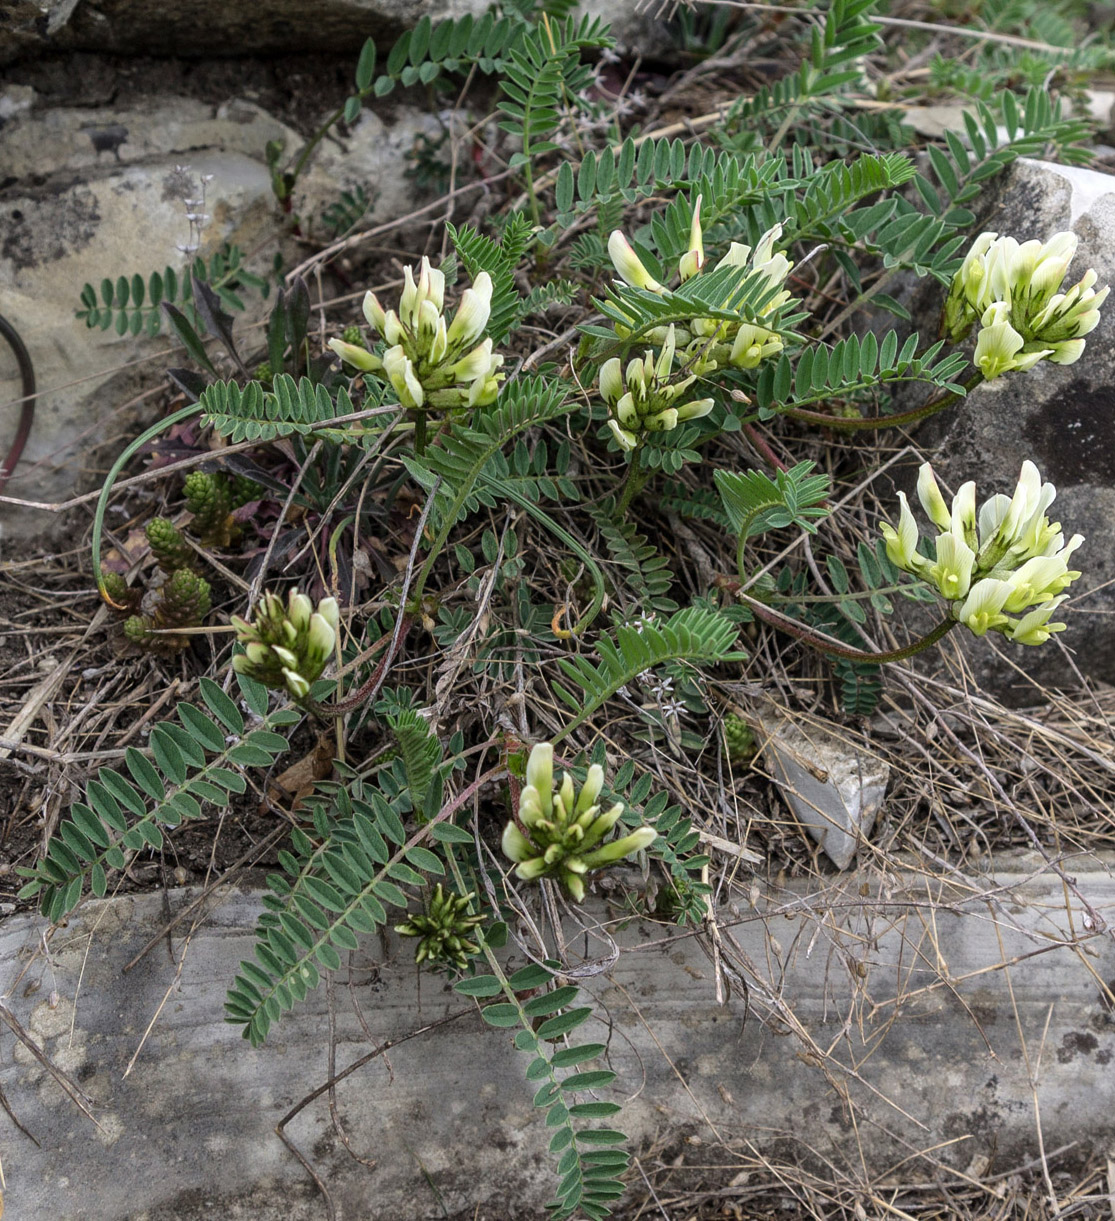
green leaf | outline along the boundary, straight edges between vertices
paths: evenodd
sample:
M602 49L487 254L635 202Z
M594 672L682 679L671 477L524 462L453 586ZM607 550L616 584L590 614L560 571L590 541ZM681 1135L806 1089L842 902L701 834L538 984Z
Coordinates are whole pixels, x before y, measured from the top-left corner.
M626 1142L627 1138L625 1134L616 1130L602 1129L591 1129L576 1132L575 1137L578 1144L593 1145L612 1145Z
M586 1090L598 1088L612 1084L617 1074L607 1070L593 1070L570 1075L561 1082L561 1088L566 1091Z
M574 1104L569 1107L569 1112L572 1117L581 1118L604 1118L617 1113L623 1109L618 1103L598 1101Z
M415 846L406 851L405 856L415 867L427 873L441 875L445 871L443 862L436 854L420 846Z
M551 1039L568 1033L582 1024L592 1015L592 1009L588 1007L574 1008L554 1017L548 1019L539 1026L536 1032L540 1039Z
M431 838L440 842L462 844L473 844L473 835L464 829L459 827L454 824L445 822L435 825L430 832Z
M376 62L376 48L374 40L369 37L364 43L358 59L355 75L357 89L361 92L366 92L370 87L374 78Z
M192 324L178 307L164 301L160 307L188 353L193 359L215 377L219 375L210 360L203 344Z
M186 729L198 744L210 752L221 752L225 747L224 735L198 708L188 704L180 704L177 711Z
M483 1007L481 1014L485 1022L495 1027L508 1028L519 1024L520 1018L517 1006L509 1003L497 1003Z
M541 1015L547 1016L555 1012L571 1002L577 995L579 991L578 987L568 985L556 988L550 992L526 1002L523 1006L524 1013L532 1017Z
M462 980L454 984L454 990L462 995L483 998L499 995L502 991L502 986L499 980L493 975L485 975Z
M508 979L509 986L516 992L524 991L540 987L549 984L553 978L553 972L542 965L532 963L514 972Z
M133 747L129 747L126 752L125 761L129 771L141 789L150 797L155 800L160 801L165 798L165 788L159 774L147 759L137 750Z
M214 681L203 677L200 681L200 691L203 699L210 710L222 723L231 734L242 735L245 728L243 718L236 705Z

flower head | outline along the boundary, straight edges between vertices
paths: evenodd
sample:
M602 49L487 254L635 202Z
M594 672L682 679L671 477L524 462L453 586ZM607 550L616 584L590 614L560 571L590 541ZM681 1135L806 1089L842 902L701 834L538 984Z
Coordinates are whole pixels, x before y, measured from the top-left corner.
M761 302L756 313L741 312L738 320L703 317L697 314L677 325L675 341L684 351L684 363L700 375L726 365L748 370L783 350L783 342L777 331L762 323L791 298L783 285L793 265L784 254L773 249L783 233L778 223L762 235L754 248L734 241L715 268L736 267L748 270L747 281L757 291L749 296ZM631 287L661 295L667 288L653 277L623 233L616 229L609 237L608 253L621 280ZM698 195L693 203L688 244L677 265L682 284L706 270L701 219L702 195ZM646 332L646 338L657 345L665 343L665 328L656 328ZM724 310L735 309L731 293L724 303ZM625 338L630 332L617 323L616 332Z
M1057 233L1045 244L1032 240L1020 243L1013 238L988 232L980 234L953 280L944 310L943 325L945 335L954 343L964 338L978 320L980 327L974 359L988 381L1006 372L1025 371L1044 359L1060 364L1071 364L1083 354L1085 336L1099 323L1099 310L1110 289L1095 290L1096 272L1089 269L1078 283L1062 293L1061 285L1077 249L1077 237L1070 232Z
M464 291L451 323L444 316L445 277L424 256L418 269L404 268L404 285L397 310L386 310L373 292L366 293L362 309L369 324L381 335L388 348L380 356L338 339L329 340L329 347L351 366L363 372L382 372L394 389L401 405L412 410L431 407L450 409L486 405L494 401L503 375L498 373L504 358L494 353L491 339L481 339L490 319L493 284L487 272L478 274L472 286Z
M590 765L579 794L571 775L567 771L556 790L553 781L553 746L545 742L534 747L528 760L525 786L521 789L518 819L506 824L501 845L506 856L516 863L516 874L525 881L552 876L576 902L583 900L585 893L584 875L650 846L658 833L647 825L617 839L605 840L623 814L623 803L616 803L602 813L598 800L604 784L604 770L597 764Z
M463 970L467 967L469 958L479 952L479 946L470 937L485 918L482 914L469 914L469 906L476 897L475 892L466 894L446 893L441 883L437 883L422 912L409 916L405 922L395 926L395 931L404 936L419 938L415 954L416 964L427 962Z
M1081 573L1068 567L1069 558L1085 540L1077 534L1066 544L1059 523L1051 523L1046 513L1057 492L1052 484L1043 482L1034 463L1024 462L1013 496L993 495L976 512L975 483L965 483L954 497L949 511L928 463L919 469L918 496L928 517L941 532L932 543L933 559L919 552L918 526L902 492L898 528L885 523L881 527L888 556L895 566L932 584L950 604L950 615L978 635L997 630L1018 644L1039 644L1066 625L1048 622L1053 612L1064 600L1063 592Z
M642 434L673 430L681 421L705 417L712 409L715 401L710 398L678 402L696 379L695 374L676 377L673 371L676 347L675 327L668 327L660 353L647 351L642 359L632 359L623 373L620 358L609 359L601 368L599 379L600 392L610 410L609 426L618 443L625 450L634 450Z
M332 597L320 600L316 608L307 596L292 589L285 605L278 595L265 592L259 604L254 623L232 615L231 620L244 651L232 658L232 669L272 688L285 690L296 699L303 699L309 694L312 683L321 675L333 652L339 621L339 607Z

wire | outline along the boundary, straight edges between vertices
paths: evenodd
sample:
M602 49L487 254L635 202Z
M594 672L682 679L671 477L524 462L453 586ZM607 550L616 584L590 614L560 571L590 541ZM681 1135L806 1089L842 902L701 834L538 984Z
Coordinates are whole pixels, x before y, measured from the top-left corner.
M34 418L37 391L33 365L29 354L18 332L4 317L0 314L0 334L15 354L22 381L22 407L16 436L0 468L0 493L4 488L20 458L31 429Z

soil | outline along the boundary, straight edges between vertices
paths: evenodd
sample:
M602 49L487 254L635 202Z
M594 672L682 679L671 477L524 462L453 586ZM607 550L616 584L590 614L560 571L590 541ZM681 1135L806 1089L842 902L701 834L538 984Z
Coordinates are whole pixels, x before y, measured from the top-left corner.
M102 746L109 752L128 742L143 746L147 710L176 689L191 695L198 662L183 657L169 663L131 650L121 638L119 622L109 622L87 634L100 605L89 578L76 563L74 573L57 572L58 584L80 592L52 597L48 589L13 589L11 571L0 576L0 739L12 740L23 709L36 705L40 710L22 734L22 749L0 759L0 915L28 909L35 903L16 898L25 881L15 870L35 864L46 836L99 767L114 762L102 755L86 763L81 756ZM280 815L252 793L223 813L208 808L204 818L185 824L166 840L163 851L137 854L119 881L118 894L197 883L237 866L254 868L259 880L275 863L275 827ZM42 694L56 674L58 688ZM252 849L265 841L269 847L260 853Z

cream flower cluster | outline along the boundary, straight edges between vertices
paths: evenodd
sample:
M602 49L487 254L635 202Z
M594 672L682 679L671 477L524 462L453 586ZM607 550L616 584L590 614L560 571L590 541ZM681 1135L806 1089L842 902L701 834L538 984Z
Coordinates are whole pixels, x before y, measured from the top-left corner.
M742 369L754 369L761 361L782 352L783 343L779 335L759 322L736 322L696 316L677 332L676 342L684 352L684 363L700 374L728 365ZM774 245L782 237L781 225L776 225L762 235L755 248L733 241L728 251L717 264L716 269L726 266L748 268L750 276L761 276L767 291L778 289L761 308L760 318L768 316L790 298L790 293L782 287L793 265L782 252L774 252ZM629 286L656 293L665 291L664 287L651 276L623 234L617 230L611 234L608 245L609 254L619 276ZM683 282L704 270L705 261L700 213L702 197L698 195L694 208L688 249L679 262L678 271ZM652 332L649 337L655 342L663 343L663 338Z
M903 493L899 493L900 515L897 529L885 523L881 528L889 558L898 567L932 584L950 603L951 616L980 636L993 629L1018 644L1038 645L1066 626L1049 620L1066 597L1062 592L1082 573L1068 568L1069 558L1084 540L1077 534L1066 544L1059 523L1050 523L1047 511L1057 492L1052 484L1043 482L1033 462L1025 461L1013 496L994 495L976 511L975 483L967 481L954 496L950 510L938 487L930 463L920 467L917 491L923 510L942 532L935 540L932 560L917 552L919 529Z
M364 372L384 372L404 408L451 408L485 406L495 401L502 375L497 373L504 359L494 352L491 338L479 341L489 321L493 288L489 274L481 271L471 288L465 290L451 323L443 315L445 276L423 256L417 275L410 267L404 269L404 285L397 310L384 310L375 294L369 291L363 300L363 314L388 345L382 357L340 339L331 339L328 346L345 362Z
M1072 232L1057 233L1045 245L1033 239L1020 244L1014 238L986 232L979 236L954 278L944 310L944 330L953 343L965 338L978 319L980 327L973 359L987 381L1010 371L1025 371L1044 359L1066 366L1078 360L1085 347L1084 337L1099 323L1099 309L1109 293L1108 287L1095 291L1096 272L1090 268L1079 282L1062 293L1061 285L1079 242Z
M309 596L292 589L285 606L278 594L265 593L260 601L254 624L234 615L230 617L239 642L245 646L245 652L232 657L233 669L271 688L285 690L296 699L303 699L309 694L312 683L321 675L333 652L339 621L339 609L335 598L323 598L315 609Z
M579 795L569 774L565 773L559 790L553 789L553 746L547 742L533 747L527 765L526 784L521 791L518 818L508 823L501 838L504 855L518 864L515 872L523 881L552 876L576 902L583 900L585 893L584 875L648 847L658 836L654 829L646 825L619 839L602 842L621 817L623 804L618 802L601 814L597 801L605 779L601 766L591 765Z
M621 371L621 361L618 357L607 360L601 368L599 380L601 394L610 409L609 426L621 448L629 451L635 449L642 433L673 430L680 422L705 416L713 409L714 399L707 398L681 403L676 402L697 378L694 373L672 381L676 342L675 329L672 324L667 330L661 350L657 357L648 350L642 359L634 359L628 363L625 373Z

